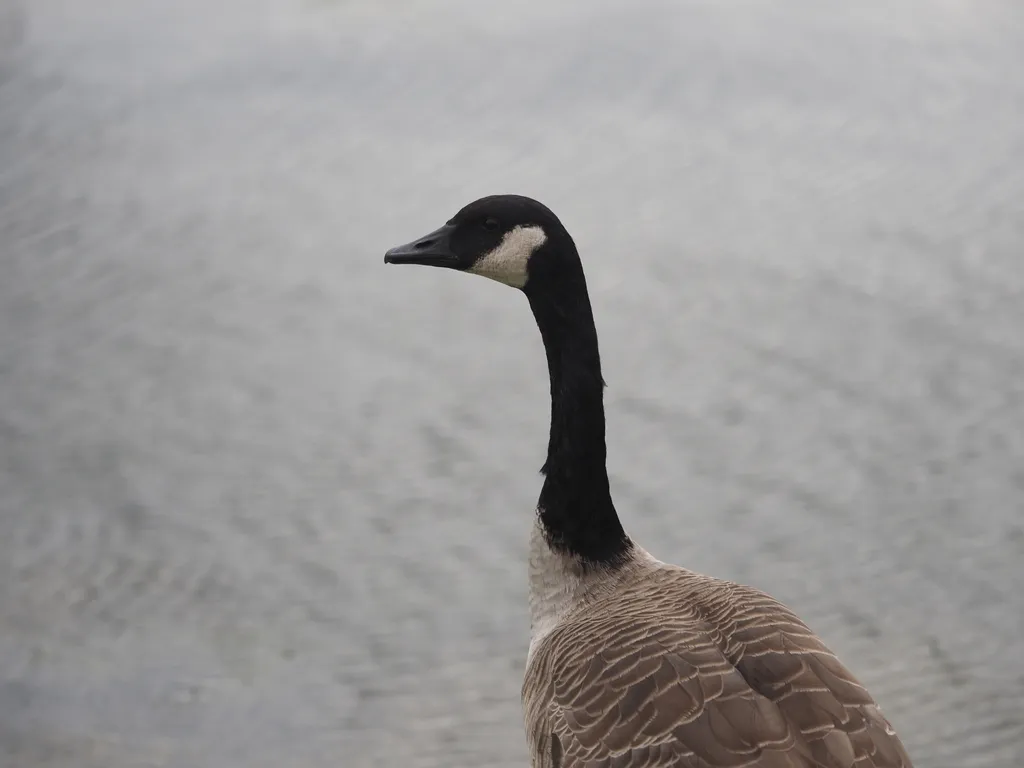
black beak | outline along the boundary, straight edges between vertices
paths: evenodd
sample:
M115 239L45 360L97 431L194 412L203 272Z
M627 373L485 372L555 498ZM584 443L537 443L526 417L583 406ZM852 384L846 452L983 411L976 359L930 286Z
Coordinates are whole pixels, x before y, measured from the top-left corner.
M450 237L455 228L454 225L446 224L440 228L412 242L389 249L384 256L385 263L406 264L418 264L453 268L458 267L459 262L458 257L450 250Z

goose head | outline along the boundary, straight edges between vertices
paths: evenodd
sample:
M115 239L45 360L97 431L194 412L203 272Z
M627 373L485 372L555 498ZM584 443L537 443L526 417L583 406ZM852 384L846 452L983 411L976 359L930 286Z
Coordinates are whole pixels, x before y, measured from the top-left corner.
M541 471L546 476L536 508L541 531L537 542L545 542L546 550L593 564L621 564L634 549L623 529L612 502L606 466L605 425L602 378L597 336L583 268L574 242L556 216L547 207L533 199L512 195L485 197L468 204L439 229L386 252L384 262L437 266L478 274L521 290L527 297L543 341L548 362L551 391L551 424L547 459Z
M547 207L535 200L517 195L498 195L481 198L465 206L441 227L408 243L389 249L384 256L385 263L416 264L449 268L480 275L528 292L543 274L557 268L561 260L579 261L567 232L557 218ZM569 248L559 247L567 242Z

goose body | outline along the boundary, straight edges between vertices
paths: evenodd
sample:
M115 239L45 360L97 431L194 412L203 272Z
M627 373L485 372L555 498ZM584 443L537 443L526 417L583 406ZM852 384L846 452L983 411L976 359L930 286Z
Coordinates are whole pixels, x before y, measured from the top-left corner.
M571 237L554 214L537 201L509 194L475 200L437 231L387 252L385 262L427 264L480 274L525 292L544 340L551 383L551 425L544 479L530 536L529 566L531 637L522 692L525 726L533 768L913 768L902 743L868 692L825 645L789 608L761 591L659 561L633 542L623 529L611 498L607 473L602 379L596 332L581 262Z

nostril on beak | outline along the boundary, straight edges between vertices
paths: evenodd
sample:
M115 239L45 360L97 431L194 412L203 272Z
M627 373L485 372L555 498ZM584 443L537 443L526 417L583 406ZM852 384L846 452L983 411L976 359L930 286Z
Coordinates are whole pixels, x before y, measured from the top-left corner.
M414 249L418 250L422 250L428 248L432 246L436 243L436 239L430 238L418 242L414 244Z

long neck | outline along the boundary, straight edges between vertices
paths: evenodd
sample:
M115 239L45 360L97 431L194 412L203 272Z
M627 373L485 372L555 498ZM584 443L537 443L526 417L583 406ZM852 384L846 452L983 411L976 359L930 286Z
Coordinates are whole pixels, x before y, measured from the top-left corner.
M538 505L538 512L549 545L554 550L579 557L586 563L609 565L621 562L632 546L621 525L611 498L606 463L605 420L603 401L603 383L596 330L584 275L573 245L569 239L566 246L572 249L556 272L546 276L543 289L526 290L545 345L551 384L551 424L547 458L542 470L545 478Z

